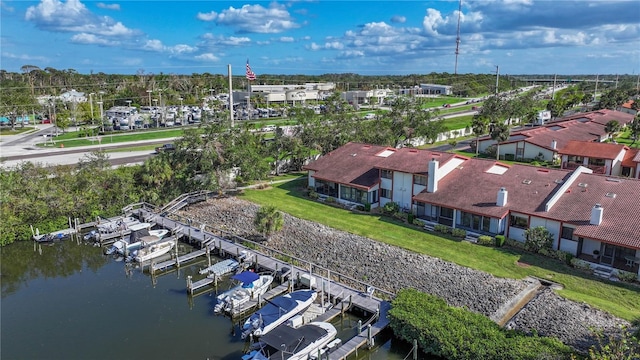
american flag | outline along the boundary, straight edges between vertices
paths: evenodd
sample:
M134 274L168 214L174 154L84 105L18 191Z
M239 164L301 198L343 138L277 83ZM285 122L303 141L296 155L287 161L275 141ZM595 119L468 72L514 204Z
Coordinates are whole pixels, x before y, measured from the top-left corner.
M256 80L256 76L254 72L251 69L249 62L249 60L247 60L246 67L246 78L250 81Z

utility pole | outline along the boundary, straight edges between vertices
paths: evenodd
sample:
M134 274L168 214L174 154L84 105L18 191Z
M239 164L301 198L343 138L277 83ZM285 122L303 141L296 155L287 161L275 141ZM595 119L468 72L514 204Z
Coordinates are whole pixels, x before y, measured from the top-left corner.
M554 79L552 93L552 100L554 100L555 90L556 86L557 74L555 74L554 77Z
M495 95L498 95L499 89L499 67L500 66L496 65L496 82L495 91Z
M618 84L619 76L617 73L616 78L615 89L619 88L618 87Z
M94 94L95 93L91 93L89 94L90 102L91 120L92 125L94 120L94 115L93 104L92 97Z
M598 86L599 74L597 74L596 77L595 87L594 94L594 102L596 101L597 97L597 90Z
M232 69L230 64L228 64L228 76L229 96L229 106L230 114L231 128L235 127L234 126L234 117L233 100L232 79Z

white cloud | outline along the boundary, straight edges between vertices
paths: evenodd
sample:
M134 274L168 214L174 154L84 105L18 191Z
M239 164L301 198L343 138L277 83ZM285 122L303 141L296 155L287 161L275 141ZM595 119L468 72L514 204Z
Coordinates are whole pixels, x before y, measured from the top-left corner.
M211 53L206 53L204 54L198 55L194 57L196 59L201 61L210 62L216 62L220 59L213 54Z
M49 57L41 56L37 56L26 54L16 54L8 52L2 52L2 57L7 58L19 60L28 61L47 62L48 58Z
M208 13L203 13L199 12L196 17L198 19L202 21L212 21L216 19L218 15L217 12L213 11L212 11Z
M107 4L100 2L99 2L95 5L98 7L104 9L110 10L114 10L119 11L120 9L120 5L118 4Z
M106 39L98 36L94 34L82 33L72 35L71 40L73 43L84 44L92 44L104 46L113 46L118 45L119 42Z
M57 0L42 0L37 6L30 6L25 13L25 20L32 22L40 29L58 32L70 32L99 35L111 37L128 37L139 35L139 31L131 29L107 16L101 17L97 17L92 13L78 0L67 0L65 3Z
M294 42L294 38L292 37L280 37L279 40L280 42L284 42L289 43Z
M216 35L209 33L205 33L202 37L206 42L210 46L217 46L221 45L228 46L235 46L244 45L250 43L251 39L247 37L237 37L233 36L229 37L226 37L222 35Z
M167 47L167 49L170 53L177 54L181 54L192 53L198 50L198 48L197 47L193 47L185 44L180 44L169 47Z
M260 5L245 5L238 9L231 7L219 13L212 12L203 18L209 18L215 20L216 24L229 26L237 29L241 32L256 33L279 33L283 31L300 27L300 25L294 22L291 16L284 5L273 2L266 8Z
M158 52L162 52L164 50L164 46L161 41L156 39L151 39L153 40L147 40L143 46L142 45L142 49L152 51Z

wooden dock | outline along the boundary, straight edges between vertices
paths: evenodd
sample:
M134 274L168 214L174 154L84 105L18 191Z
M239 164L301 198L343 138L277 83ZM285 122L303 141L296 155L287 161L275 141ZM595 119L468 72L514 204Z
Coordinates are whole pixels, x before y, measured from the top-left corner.
M154 265L151 269L158 270L204 255L209 251L223 257L230 255L240 259L242 254L257 269L264 269L278 274L280 270L286 267L290 269L289 281L270 290L258 299L254 299L233 310L229 315L233 318L240 318L267 300L292 289L294 281L297 286L313 288L322 294L323 307L325 297L335 305L313 321L328 321L354 307L363 310L370 320L356 336L344 343L329 355L329 359L344 359L364 345L373 346L374 339L389 323L387 312L391 304L373 295L377 291L389 297L394 295L369 286L363 286L362 290L355 289L335 279L347 279L354 283L363 283L344 275L332 273L325 269L326 274L321 275L313 271L313 264L297 259L295 266L272 255L278 254L287 259L286 255L270 249L264 253L244 246L245 242L257 245L259 249L264 246L218 230L220 235L207 231L204 225L197 227L189 220L178 221L143 208L136 210L141 218L154 218L157 224L170 230L178 229L183 235L186 241L200 246L201 250L190 253L189 257L183 257ZM187 283L191 294L214 283L216 279L209 277L196 281ZM309 264L308 269L297 264Z

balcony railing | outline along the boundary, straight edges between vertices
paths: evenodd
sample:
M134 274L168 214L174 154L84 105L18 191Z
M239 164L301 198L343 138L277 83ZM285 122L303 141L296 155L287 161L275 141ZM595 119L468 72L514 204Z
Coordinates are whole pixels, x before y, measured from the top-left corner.
M562 167L563 169L574 170L580 166L583 166L588 168L592 170L594 174L605 174L605 166L589 165L585 165L581 163L571 162L564 162Z

